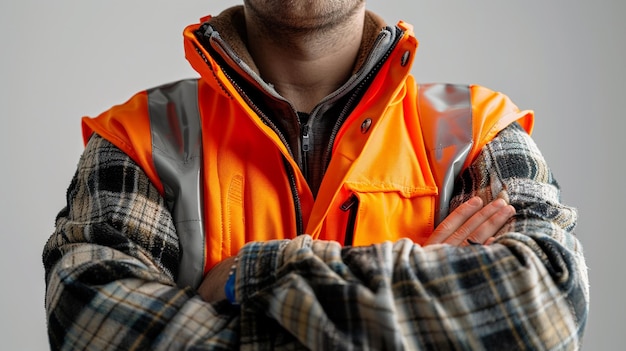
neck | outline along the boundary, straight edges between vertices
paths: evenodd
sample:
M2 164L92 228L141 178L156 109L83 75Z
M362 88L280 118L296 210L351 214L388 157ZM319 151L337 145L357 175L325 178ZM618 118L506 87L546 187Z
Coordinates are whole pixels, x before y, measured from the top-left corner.
M263 79L272 84L279 93L293 104L298 111L309 112L325 97L341 86L352 73L362 39L365 11L364 7L353 13L343 21L329 28L323 27L319 29L298 31L288 30L282 31L266 25L263 21L256 21L253 16L246 16L246 22L248 38L248 48Z

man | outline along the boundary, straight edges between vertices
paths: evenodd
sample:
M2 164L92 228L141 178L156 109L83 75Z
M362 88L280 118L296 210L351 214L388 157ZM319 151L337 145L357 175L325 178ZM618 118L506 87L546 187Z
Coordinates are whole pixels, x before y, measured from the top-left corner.
M88 143L68 192L68 205L58 216L56 230L44 249L47 288L46 303L50 342L52 349L174 349L191 348L230 349L578 349L581 344L588 308L587 274L580 244L572 233L577 213L559 202L559 187L528 133L532 130L533 113L520 110L503 95L478 86L416 85L409 73L417 43L407 23L389 26L365 8L365 1L247 0L243 4L185 29L186 57L202 77L149 89L95 118L83 119L84 139Z

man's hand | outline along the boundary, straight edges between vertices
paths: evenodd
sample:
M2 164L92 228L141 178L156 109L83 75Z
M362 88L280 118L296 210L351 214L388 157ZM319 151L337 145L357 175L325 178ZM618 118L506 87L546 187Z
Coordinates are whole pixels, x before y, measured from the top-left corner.
M494 240L493 236L500 230L507 220L515 214L515 210L513 206L507 204L505 200L501 199L496 199L483 207L483 200L479 197L474 197L462 204L451 213L440 223L424 245L443 243L460 246L468 245L472 243L489 244Z
M213 267L207 274L197 291L200 296L207 302L216 302L220 300L226 299L225 290L225 286L231 267L235 262L234 256L225 259Z

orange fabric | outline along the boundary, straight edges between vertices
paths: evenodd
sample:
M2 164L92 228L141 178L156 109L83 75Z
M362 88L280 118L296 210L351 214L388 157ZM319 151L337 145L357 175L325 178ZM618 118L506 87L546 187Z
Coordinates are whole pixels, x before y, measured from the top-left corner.
M532 111L528 110L521 111L507 96L501 93L493 91L481 86L473 85L470 90L474 123L473 124L473 139L476 141L464 165L467 166L473 161L483 147L503 129L510 124L516 121L530 134L534 126L534 115Z
M189 26L184 32L186 57L201 76L198 95L203 132L203 163L206 243L205 252L205 272L226 257L235 254L248 241L292 238L297 234L293 196L285 166L285 158L294 175L305 232L318 239L344 241L350 211L341 208L354 193L359 201L355 222L354 245L361 245L407 237L421 243L432 233L438 189L425 149L416 104L417 88L410 74L411 64L402 65L403 58L414 55L418 44L410 26L401 22L400 26L406 31L364 96L343 125L336 138L331 161L315 201L303 176L284 145L270 128L262 122L240 96L216 63L195 39L193 32L200 24ZM83 118L83 133L86 141L94 131L117 145L142 167L161 192L163 188L152 161L149 119L146 93L139 93L123 105L117 106L93 119ZM474 85L471 89L474 118L473 134L476 141L468 158L468 164L499 130L518 119L529 132L532 128L532 112L520 110L503 95ZM369 123L369 128L363 128L364 122Z
M160 179L157 174L153 163L152 152L152 146L149 117L147 103L147 95L145 91L136 94L125 103L114 107L94 118L87 117L83 117L82 122L82 127L83 141L86 144L93 133L96 133L108 140L130 156L134 161L141 165L149 178L161 193L163 193L163 186Z
M209 86L201 82L199 87L200 111L202 117L204 170L205 188L206 247L207 251L206 270L226 257L236 254L246 241L291 238L296 236L295 209L293 199L283 160L286 151L275 136L268 137L268 129L255 118L251 118L247 107L232 101L226 96L217 93ZM312 196L301 174L297 171L298 192L302 202L312 202Z

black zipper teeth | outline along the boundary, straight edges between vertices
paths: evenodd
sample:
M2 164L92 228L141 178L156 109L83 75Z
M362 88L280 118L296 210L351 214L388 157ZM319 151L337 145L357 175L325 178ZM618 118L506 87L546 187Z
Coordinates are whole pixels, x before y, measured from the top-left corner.
M294 157L291 151L288 141L279 129L263 111L247 96L243 90L227 72L223 70L224 74L231 83L240 94L243 98L244 97L248 104L260 118L262 122L273 130L286 147L287 150L292 158Z
M291 153L291 151L289 144L284 136L280 131L276 125L259 109L247 95L241 87L232 77L227 70L223 69L222 68L222 72L235 88L239 93L243 97L244 97L249 106L261 117L261 121L275 132L281 141L286 146L287 150L292 158L295 156ZM196 45L196 50L200 55L213 73L214 77L222 89L230 96L230 94L219 80L216 75L207 59L204 54L203 54ZM218 44L224 53L228 55L227 50L224 49L218 41ZM210 43L207 43L209 46L210 48Z
M302 214L302 210L300 198L298 194L295 177L293 170L287 159L284 156L283 159L284 165L287 172L290 183L291 191L295 209L296 215L296 225L297 235L300 235L304 233Z
M194 44L194 47L199 56L202 58L205 63L209 68L213 76L213 77L224 93L230 98L232 98L232 95L228 91L226 88L219 80L210 63L207 58L198 46Z
M273 130L284 144L291 157L293 158L289 145L286 139L273 122L261 111L243 91L243 90L227 72L226 70L222 70L222 72L240 94L241 96L245 98L250 107L260 116L261 121ZM295 176L291 166L287 159L283 155L284 166L288 174L292 196L294 203L295 210L297 235L304 233L302 214L302 207L296 184ZM201 51L196 46L196 49L210 69L213 72L213 70L208 61ZM215 75L215 73L213 73L216 80L222 89L224 89L229 96L232 96L219 81Z
M309 133L309 128L308 124L305 124L301 126L302 130L302 149L301 147L302 153L302 166L304 175L308 178L309 177L308 170L308 159L307 161L308 156L307 155L310 148L310 140L308 140L305 144L305 138L309 139L310 138Z
M273 130L284 144L291 157L294 157L286 139L277 127L257 105L244 93L242 89L228 73L224 70L222 70L224 74L231 83L240 94L241 96L245 98L251 108L261 117L261 121ZM297 235L304 233L303 225L301 201L298 192L294 173L290 164L287 159L283 155L284 166L288 174L295 210L297 230Z
M291 149L285 137L267 115L245 94L241 88L229 74L222 70L222 71L226 77L239 93L243 97L245 98L249 106L253 109L255 113L261 117L261 121L273 130L281 141L285 144L286 149L293 159L293 154L291 153ZM302 205L300 202L300 195L298 195L298 188L296 185L296 178L291 167L291 165L283 155L283 162L289 178L289 185L291 188L291 193L296 211L296 230L298 231L298 235L304 233L304 228L302 217Z
M329 141L328 147L324 156L323 164L327 164L333 147L336 136L340 128L343 124L347 118L347 113L351 106L354 102L356 98L364 87L369 81L377 70L381 67L383 62L388 58L388 53L375 67L355 90L342 110L337 121L337 122L333 128Z

